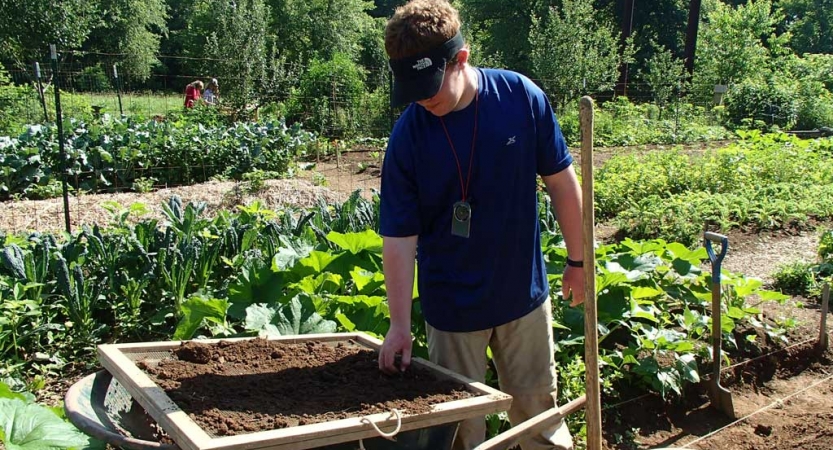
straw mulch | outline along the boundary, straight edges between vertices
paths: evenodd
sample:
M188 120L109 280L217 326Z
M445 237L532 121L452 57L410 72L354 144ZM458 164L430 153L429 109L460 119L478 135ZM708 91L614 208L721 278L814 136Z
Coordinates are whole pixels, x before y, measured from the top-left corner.
M329 204L343 202L347 197L346 193L334 192L327 188L316 186L305 180L290 179L286 180L267 180L263 189L255 193L248 192L245 183L229 182L212 182L196 185L161 189L146 193L133 193L91 194L71 197L69 201L70 221L73 233L83 225L107 225L113 222L112 214L102 206L108 202L115 202L125 208L137 202L145 205L150 212L140 217L131 214L130 222L154 217L164 224L164 217L161 206L177 194L184 202L206 202L205 216L212 217L221 209L230 210L258 199L269 209L278 209L288 206L306 207L313 206L321 199ZM34 231L55 233L65 229L63 198L0 202L0 230L13 233Z

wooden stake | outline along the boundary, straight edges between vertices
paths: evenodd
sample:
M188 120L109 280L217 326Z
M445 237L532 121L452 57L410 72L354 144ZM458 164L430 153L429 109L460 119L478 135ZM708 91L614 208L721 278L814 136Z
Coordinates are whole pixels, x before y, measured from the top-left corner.
M584 297L585 320L586 403L587 450L601 450L602 445L599 368L598 359L598 338L595 269L595 253L594 244L595 240L594 225L593 145L594 105L592 98L584 95L580 102L581 148L581 159L583 226L583 253L585 282Z
M819 340L817 344L818 350L822 352L826 351L829 345L827 330L827 317L829 309L830 286L829 283L825 283L823 290L821 315Z

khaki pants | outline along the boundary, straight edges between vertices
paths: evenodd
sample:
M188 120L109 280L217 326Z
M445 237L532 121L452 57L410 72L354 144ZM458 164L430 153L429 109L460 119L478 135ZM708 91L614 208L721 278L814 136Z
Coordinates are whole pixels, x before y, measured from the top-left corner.
M551 301L547 300L540 307L521 318L495 328L471 332L458 333L441 331L427 325L427 332L430 361L480 382L484 382L487 368L486 347L491 347L501 390L514 398L508 414L513 426L555 406L556 386L552 325ZM561 450L573 450L572 438L565 423L561 423L551 429L521 442L522 450L554 449ZM485 441L486 427L484 418L468 419L461 423L453 446L453 450L469 450Z

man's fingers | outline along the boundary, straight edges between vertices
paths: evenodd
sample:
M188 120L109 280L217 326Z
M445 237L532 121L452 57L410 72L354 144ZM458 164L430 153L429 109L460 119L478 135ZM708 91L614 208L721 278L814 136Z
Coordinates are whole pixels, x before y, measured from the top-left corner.
M411 361L411 354L412 350L410 346L406 346L403 350L400 365L400 369L403 373L410 365Z

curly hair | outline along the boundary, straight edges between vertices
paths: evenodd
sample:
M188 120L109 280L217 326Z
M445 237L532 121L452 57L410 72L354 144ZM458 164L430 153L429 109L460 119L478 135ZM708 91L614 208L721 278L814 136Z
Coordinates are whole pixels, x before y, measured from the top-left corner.
M385 48L389 58L398 59L415 55L432 49L454 37L460 29L461 25L458 11L446 0L412 0L404 5L397 8L394 14L387 23L385 31Z

